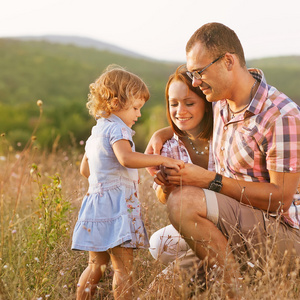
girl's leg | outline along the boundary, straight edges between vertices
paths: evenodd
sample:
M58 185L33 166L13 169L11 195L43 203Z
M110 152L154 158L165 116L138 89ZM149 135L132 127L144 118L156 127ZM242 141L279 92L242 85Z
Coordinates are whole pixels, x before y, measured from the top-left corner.
M101 278L110 258L109 254L106 252L93 252L89 251L89 259L88 266L85 270L81 275L78 283L77 294L77 300L91 299L96 289L98 283Z
M113 287L114 294L114 298L119 300L128 299L133 299L132 292L132 287L133 279L132 281L133 259L133 248L116 247L110 250L110 256L114 270Z

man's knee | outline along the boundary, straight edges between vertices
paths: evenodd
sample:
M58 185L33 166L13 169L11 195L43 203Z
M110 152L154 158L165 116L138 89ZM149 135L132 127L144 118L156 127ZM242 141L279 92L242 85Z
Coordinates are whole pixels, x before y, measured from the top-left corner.
M169 196L167 203L167 209L171 223L173 224L176 229L178 229L178 225L180 221L191 220L198 217L206 217L206 202L205 195L202 189L200 188L189 186L183 186L185 187L180 187L174 190Z

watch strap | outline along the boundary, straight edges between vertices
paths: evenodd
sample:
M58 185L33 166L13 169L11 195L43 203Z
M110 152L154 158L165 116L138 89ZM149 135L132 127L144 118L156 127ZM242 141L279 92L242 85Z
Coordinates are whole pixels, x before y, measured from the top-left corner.
M222 182L222 175L217 173L216 174L215 178L214 180L210 182L209 189L210 190L217 192L221 192L219 191L221 190L223 185Z

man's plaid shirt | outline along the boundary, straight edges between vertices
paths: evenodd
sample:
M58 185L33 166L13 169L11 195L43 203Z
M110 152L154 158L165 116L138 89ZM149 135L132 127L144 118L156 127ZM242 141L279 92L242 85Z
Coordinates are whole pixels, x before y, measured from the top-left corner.
M259 86L255 96L244 113L230 119L228 106L226 100L217 101L214 106L214 120L213 151L215 158L215 163L216 171L224 176L241 180L257 182L270 182L269 171L282 172L289 172L293 173L300 172L300 110L299 106L285 95L272 86L268 85L261 70L255 69L249 69L250 72L254 78L258 80ZM298 213L300 206L297 207L293 202L288 212L283 214L285 221L291 226L299 229L300 223Z

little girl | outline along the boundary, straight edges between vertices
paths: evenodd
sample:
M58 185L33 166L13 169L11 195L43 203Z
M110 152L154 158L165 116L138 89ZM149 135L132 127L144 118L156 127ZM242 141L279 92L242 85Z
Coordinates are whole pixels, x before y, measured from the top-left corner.
M148 248L149 244L147 234L141 217L140 206L138 198L138 172L136 168L140 168L161 165L177 169L184 168L184 162L158 155L148 155L136 152L132 137L134 132L131 128L141 115L141 109L149 97L149 91L144 82L137 76L119 67L109 66L105 71L95 82L90 85L90 92L87 105L90 114L97 118L97 123L92 129L92 133L86 143L85 152L81 165L81 174L88 177L89 185L88 192L83 200L73 235L72 250L89 250L89 259L88 266L80 277L77 290L77 299L90 299L94 293L97 285L102 276L106 266L111 258L114 271L113 284L114 299L132 299L132 281L133 249L142 248Z

